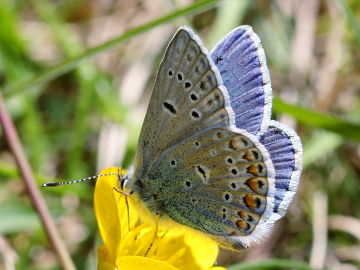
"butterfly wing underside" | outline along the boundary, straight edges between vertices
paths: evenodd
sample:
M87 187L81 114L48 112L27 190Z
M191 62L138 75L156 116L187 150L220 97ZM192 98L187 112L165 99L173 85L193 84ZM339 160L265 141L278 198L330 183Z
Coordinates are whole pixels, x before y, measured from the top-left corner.
M250 26L244 25L233 30L222 39L210 53L222 77L224 85L229 93L231 106L234 112L236 127L244 129L257 136L269 153L275 168L275 187L276 191L275 195L274 214L271 219L276 220L285 214L287 208L295 194L300 177L302 165L302 147L300 139L296 133L289 127L274 120L270 120L272 101L272 92L269 72L266 63L265 53L262 47L260 39L253 31Z
M149 182L153 182L153 194L156 194L156 208L164 212L175 221L201 231L215 239L224 247L235 249L247 248L251 242L261 240L272 224L268 222L273 213L274 183L274 172L272 163L265 149L254 136L231 126L230 128L214 128L198 132L164 151L159 157L147 176Z
M230 100L219 74L208 53L192 30L183 26L178 31L170 43L160 66L152 95L139 140L134 172L131 182L133 188L150 210L166 215L178 222L203 232L219 241L224 246L237 249L247 247L251 241L261 238L269 227L267 221L271 215L274 203L273 199L275 190L274 177L274 168L268 153L255 136L245 130L236 128L234 114L230 106Z
M211 52L211 56L221 75L224 83L229 93L232 107L235 113L235 123L238 128L242 128L255 135L264 132L268 127L271 115L272 99L272 91L269 73L266 62L265 53L262 47L260 39L253 31L250 26L245 25L236 28L229 33L221 40L218 43Z
M150 165L162 151L200 130L206 129L210 127L225 127L229 125L233 117L226 91L222 84L221 78L214 65L208 58L208 54L198 38L190 28L182 27L177 32L169 44L159 69L139 140L136 158L135 171L140 177L146 173Z

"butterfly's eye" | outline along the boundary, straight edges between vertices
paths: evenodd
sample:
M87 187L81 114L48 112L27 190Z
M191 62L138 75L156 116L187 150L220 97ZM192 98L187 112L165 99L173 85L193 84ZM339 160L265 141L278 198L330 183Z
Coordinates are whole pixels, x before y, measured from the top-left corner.
M198 147L196 148L200 147L200 142L199 141L195 141L194 143L195 147Z
M172 69L169 69L168 72L168 76L171 77L172 77L174 73L173 73Z

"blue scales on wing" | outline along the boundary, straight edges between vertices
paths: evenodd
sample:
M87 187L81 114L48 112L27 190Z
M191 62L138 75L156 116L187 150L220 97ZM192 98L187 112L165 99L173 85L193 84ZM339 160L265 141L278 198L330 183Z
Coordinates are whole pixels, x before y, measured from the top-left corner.
M266 63L265 55L258 36L252 30L251 26L240 26L232 31L219 42L211 52L211 56L215 64L219 70L224 84L228 91L231 101L231 106L235 113L235 120L237 128L242 128L255 135L266 130L268 123L270 119L271 111L272 94L269 74Z
M272 92L270 81L270 77L265 58L265 54L259 39L250 26L240 26L232 31L221 40L211 52L211 57L219 70L230 97L230 103L235 115L235 123L238 128L244 129L257 136L269 153L275 169L275 201L273 211L275 215L271 218L273 221L283 216L296 191L300 176L302 160L302 148L300 140L296 133L290 128L283 124L271 120Z
M269 153L275 169L275 202L273 211L281 216L283 216L296 191L300 176L302 161L302 146L299 138L295 132L287 126L276 121L270 121L269 127L265 133L260 136L259 140L265 147Z

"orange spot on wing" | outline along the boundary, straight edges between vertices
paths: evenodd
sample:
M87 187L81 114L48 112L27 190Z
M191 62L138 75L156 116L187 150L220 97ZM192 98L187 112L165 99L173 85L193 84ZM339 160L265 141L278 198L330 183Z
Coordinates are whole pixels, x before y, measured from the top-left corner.
M261 205L261 201L257 196L251 195L246 195L243 199L244 202L249 209L254 210L259 207ZM260 202L260 205L259 204Z
M248 230L250 227L251 226L244 221L242 220L237 220L236 223L237 227L242 230Z
M244 159L245 159L249 161L253 161L254 160L254 156L248 151L242 156L243 158Z
M239 229L244 229L246 226L246 222L242 220L238 220L237 219L236 224Z
M245 183L249 188L255 192L258 191L259 187L259 184L257 178L253 178L255 177L247 179Z
M258 173L258 168L256 164L252 164L248 167L247 168L247 172L253 174L253 175L257 175Z
M238 211L238 215L243 219L245 219L247 215L246 214L244 211Z

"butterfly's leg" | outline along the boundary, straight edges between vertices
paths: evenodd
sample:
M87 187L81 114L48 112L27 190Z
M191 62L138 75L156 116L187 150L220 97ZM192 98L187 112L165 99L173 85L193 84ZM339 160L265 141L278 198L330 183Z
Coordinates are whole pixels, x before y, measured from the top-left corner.
M159 217L160 217L158 213L156 213L156 221L155 219L156 223L155 230L153 238L150 244L148 249L147 250L145 254L145 258L147 256L151 249L157 237L158 230L159 224Z
M123 194L124 195L128 196L133 194L133 191L127 192L125 192L115 187L112 188L119 193Z
M128 228L129 233L130 231L130 213L129 204L127 196L125 196L125 200L127 211Z

